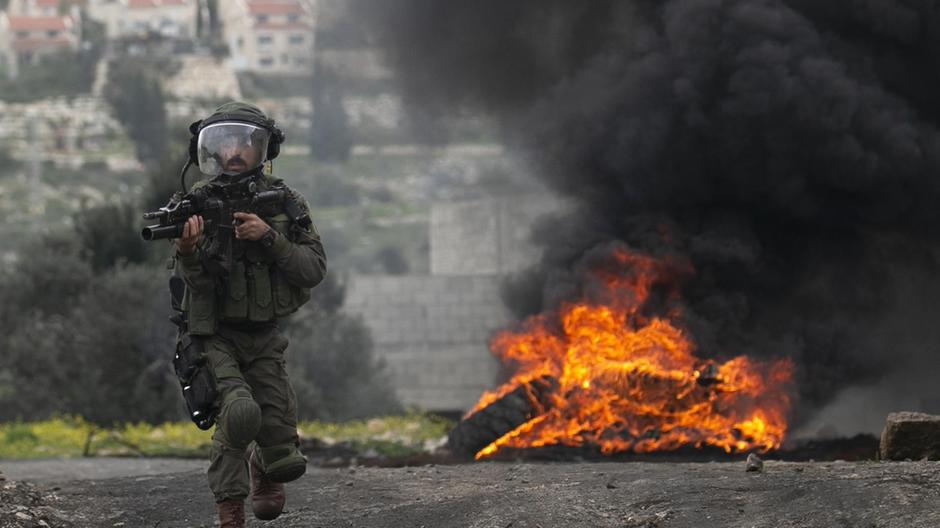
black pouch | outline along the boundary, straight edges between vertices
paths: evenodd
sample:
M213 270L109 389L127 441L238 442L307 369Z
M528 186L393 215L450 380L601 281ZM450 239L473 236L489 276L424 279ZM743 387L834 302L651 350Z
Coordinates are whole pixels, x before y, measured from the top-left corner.
M217 412L215 404L218 393L215 380L206 363L206 356L202 339L183 333L177 343L176 353L173 362L175 371L180 383L184 400L191 420L202 430L207 430L214 425Z

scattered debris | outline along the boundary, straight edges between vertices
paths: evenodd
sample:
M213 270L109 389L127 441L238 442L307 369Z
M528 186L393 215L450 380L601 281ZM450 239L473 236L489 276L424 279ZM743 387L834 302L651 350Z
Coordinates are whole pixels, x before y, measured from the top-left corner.
M670 515L670 510L665 510L663 511L651 514L633 514L624 519L624 528L658 528L664 526Z
M881 460L940 460L940 416L913 412L897 412L888 415L885 428L882 434L880 446Z
M55 526L65 528L74 526L66 514L52 506L60 499L51 491L44 490L30 484L10 481L0 478L0 525L4 528L30 528Z
M764 465L763 461L757 456L752 453L748 455L746 463L746 472L762 472Z

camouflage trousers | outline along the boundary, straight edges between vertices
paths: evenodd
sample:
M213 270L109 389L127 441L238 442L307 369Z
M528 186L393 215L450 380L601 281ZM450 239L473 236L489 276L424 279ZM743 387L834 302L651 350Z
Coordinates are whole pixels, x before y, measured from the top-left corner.
M259 453L271 453L299 457L298 444L296 398L287 374L285 352L289 342L276 327L252 331L240 331L226 325L204 341L209 363L218 384L220 412L212 439L208 477L209 486L217 502L229 499L243 499L249 494L250 486L247 459L251 449L258 449ZM247 402L254 411L254 423L246 437L245 428L232 426L233 420L228 414L236 412L230 403L237 399L241 405ZM260 408L260 428L257 423L257 410L252 401ZM277 455L268 457L267 463L276 462Z

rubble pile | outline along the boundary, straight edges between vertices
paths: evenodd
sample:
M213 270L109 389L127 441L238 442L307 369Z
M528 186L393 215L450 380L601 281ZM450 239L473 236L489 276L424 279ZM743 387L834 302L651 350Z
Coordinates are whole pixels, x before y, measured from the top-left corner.
M6 480L0 471L0 528L67 528L74 525L64 512L52 506L59 500L53 491L46 491L26 483L16 482Z
M881 439L880 454L882 460L940 460L940 416L914 412L896 412L888 415Z

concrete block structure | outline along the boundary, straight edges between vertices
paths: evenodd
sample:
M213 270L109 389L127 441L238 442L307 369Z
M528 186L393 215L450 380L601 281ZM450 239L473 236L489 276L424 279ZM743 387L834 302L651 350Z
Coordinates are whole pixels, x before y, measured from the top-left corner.
M311 1L291 0L228 0L219 3L225 41L228 45L232 60L232 67L237 71L302 75L310 75L312 68L312 58L314 47L314 5Z
M537 261L540 251L527 241L532 224L541 215L562 209L563 203L543 195L436 204L432 206L430 227L432 274L404 276L376 275L353 275L348 283L345 310L361 317L372 334L377 356L385 361L396 393L404 404L432 411L465 411L476 403L482 392L498 385L500 366L489 350L488 343L495 332L512 324L512 317L501 301L500 288L506 273L525 268Z
M385 360L396 393L404 404L437 411L459 411L470 407L484 390L493 387L500 366L488 352L486 344L492 332L509 323L509 315L498 298L499 277L489 276L440 277L428 276L353 276L349 283L345 307L347 311L361 316L371 331L378 356Z
M433 275L482 275L505 274L521 270L537 261L541 252L530 241L531 225L538 217L557 211L564 206L557 200L547 195L538 194L434 205L431 212L430 254L431 258L430 268Z

